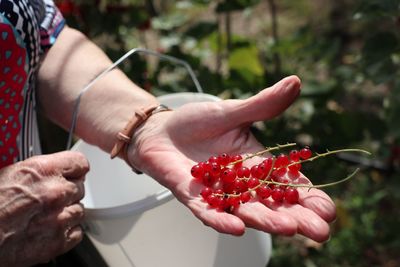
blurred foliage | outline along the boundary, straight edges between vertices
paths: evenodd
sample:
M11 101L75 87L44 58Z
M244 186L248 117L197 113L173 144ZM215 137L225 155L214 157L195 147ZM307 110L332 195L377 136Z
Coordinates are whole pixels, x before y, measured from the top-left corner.
M397 230L400 220L400 181L399 177L400 143L400 2L396 0L279 1L243 0L203 0L179 1L133 0L117 1L105 0L59 1L59 5L70 25L83 31L98 44L115 60L131 48L144 47L182 59L188 62L194 70L205 92L225 98L246 98L289 74L296 74L302 79L303 87L301 97L279 118L255 125L255 135L266 145L295 141L302 145L309 145L315 151L348 147L367 149L373 153L371 158L343 156L321 160L306 169L306 174L317 184L344 177L357 166L363 169L351 182L326 190L336 201L338 218L332 225L333 230L331 240L324 244L317 244L301 237L288 238L274 237L274 254L269 266L361 266L400 266L400 235ZM153 58L138 55L130 58L121 68L139 85L157 95L173 92L197 90L184 69Z

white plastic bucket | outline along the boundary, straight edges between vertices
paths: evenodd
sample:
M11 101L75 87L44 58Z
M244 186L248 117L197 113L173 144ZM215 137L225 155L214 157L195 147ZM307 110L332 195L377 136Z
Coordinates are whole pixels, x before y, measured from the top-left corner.
M269 260L271 252L271 235L248 228L243 236L237 237L219 233L204 225L165 188L146 175L137 175L120 159L111 160L108 154L82 141L78 141L72 149L86 154L91 166L91 170L87 176L85 184L86 195L82 202L85 206L87 218L87 234L110 267L258 267L265 267ZM159 97L159 102L174 108L189 102L212 101L219 101L217 97L208 94L192 93L177 93Z

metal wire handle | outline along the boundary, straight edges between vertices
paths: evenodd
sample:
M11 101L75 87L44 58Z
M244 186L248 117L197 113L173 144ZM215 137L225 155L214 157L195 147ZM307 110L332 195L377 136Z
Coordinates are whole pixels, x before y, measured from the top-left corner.
M191 67L186 61L176 58L172 56L161 54L157 52L143 48L134 48L126 53L116 61L108 68L95 77L89 84L85 86L79 94L75 102L72 116L72 120L69 133L66 150L70 149L72 145L72 141L76 125L80 102L82 96L86 92L100 79L119 65L125 60L132 55L136 53L143 53L149 55L155 56L161 59L184 66L187 70L198 92L199 93L203 93L203 90Z

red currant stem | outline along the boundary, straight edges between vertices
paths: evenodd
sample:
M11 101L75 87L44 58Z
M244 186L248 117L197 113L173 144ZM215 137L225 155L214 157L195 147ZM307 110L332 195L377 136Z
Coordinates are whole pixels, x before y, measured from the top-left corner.
M267 180L260 180L260 184L248 190L248 191L252 191L256 189L262 184L272 184L282 186L297 188L300 188L304 187L309 189L310 190L313 188L321 188L333 186L347 181L354 177L355 175L359 170L359 168L357 168L350 174L346 177L338 181L333 182L329 183L316 185L304 184L281 183L279 182ZM233 197L239 197L240 193L238 194L214 194L217 196L226 197L224 196Z
M334 182L323 184L318 185L302 184L280 183L275 181L267 180L270 176L275 168L274 167L276 159L274 157L271 168L266 176L258 185L254 187L249 189L248 191L253 191L257 189L262 184L271 184L283 186L300 188L301 187L305 187L310 190L313 188L322 188L336 185L344 182L352 178L359 170L359 167L352 173L343 179ZM359 149L341 149L337 150L328 151L322 154L318 153L314 156L304 160L300 160L289 164L285 167L288 167L296 164L300 164L306 162L310 162L322 157L325 157L334 154L345 152L357 152L366 154L371 155L371 153L365 150ZM296 145L296 143L290 143L283 145L278 145L274 147L270 147L262 151L247 156L240 160L232 162L227 165L233 165L240 162L244 161L253 157L258 156L271 151L280 149ZM215 194L216 196L227 197L238 197L242 194L226 194ZM247 180L250 178L242 178Z
M274 167L276 159L275 157L272 161L272 164L270 169L268 173L264 179L260 179L260 184L258 184L258 185L254 187L249 189L249 191L255 190L259 187L260 187L262 183L266 183L268 182L267 180L270 176L271 175L273 170L274 170ZM251 178L242 178L240 179L248 180Z
M298 184L286 183L282 183L274 181L262 181L263 183L268 184L280 185L290 187L305 187L310 189L315 188L322 188L336 185L344 182L350 179L355 176L355 175L359 170L359 168L358 168L346 177L338 181L333 182L329 183L316 185L304 184Z
M253 154L248 155L241 159L236 161L231 162L227 165L235 165L236 163L243 162L246 160L247 160L256 156L260 156L268 152L275 151L273 150L278 150L289 147L296 146L296 143L287 143L287 144L280 145L282 144L277 144L276 146L272 147L268 147L264 150L257 152Z
M251 190L255 190L259 187L260 187L263 182L267 182L268 180L266 179L270 178L271 175L274 169L274 165L275 165L276 158L273 158L271 167L268 173L264 179L260 180L260 183L258 185L251 189Z
M336 150L328 151L324 153L320 154L321 153L316 153L316 156L314 156L304 160L301 160L288 164L287 167L297 164L300 164L306 162L310 162L322 157L325 157L329 155L345 152L355 152L364 153L370 155L371 155L371 153L365 150L359 149L338 149L340 150Z
M268 177L269 179L272 173L275 168L275 163L276 159L275 156L272 160L271 168L270 169L268 173L264 179L265 181L266 179L267 181Z

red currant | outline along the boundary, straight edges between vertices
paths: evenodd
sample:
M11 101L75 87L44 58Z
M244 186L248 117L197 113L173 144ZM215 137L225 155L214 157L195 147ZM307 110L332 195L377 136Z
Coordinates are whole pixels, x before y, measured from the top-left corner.
M224 198L218 198L217 209L221 210L222 211L226 210L227 206L226 199Z
M271 196L274 201L281 202L283 200L284 196L284 191L283 189L279 187L275 187L272 191Z
M235 183L233 182L231 183L224 183L222 187L224 192L230 194L235 192L236 190Z
M268 185L264 184L260 186L256 189L257 196L258 196L263 199L266 198L268 198L271 194L272 190L271 189Z
M240 204L240 197L234 196L230 197L229 196L226 200L226 202L229 206L233 208L237 208Z
M287 168L281 167L281 168L274 170L272 174L274 179L275 179L275 180L280 178L282 177L286 174L287 170Z
M291 161L295 162L300 160L300 154L298 150L293 150L289 153L289 157Z
M228 154L224 153L218 156L218 163L223 166L226 166L230 161L230 156Z
M289 163L289 159L285 154L281 154L276 158L274 166L276 168L284 167L288 165Z
M265 159L263 162L259 164L258 170L259 170L261 174L261 178L263 179L266 178L266 177L270 172L272 165L272 161L271 163L267 162L266 161Z
M208 170L212 176L219 176L221 172L221 170L220 165L214 162L210 162L208 165Z
M205 172L207 173L204 173L203 178L202 176L203 184L206 186L211 187L216 183L217 179L217 177L216 176L212 176L209 172Z
M237 176L237 177L241 178L248 177L246 178L250 177L250 169L246 167L243 166L241 167L236 170Z
M202 178L204 174L204 169L202 165L201 164L198 164L194 165L191 169L191 174L194 178L198 179L202 179Z
M214 156L211 156L208 160L208 162L213 163L218 163L218 157Z
M312 154L311 150L307 147L303 148L302 148L299 153L300 154L300 158L302 158L304 160L309 159L312 155Z
M244 192L240 195L240 200L243 204L244 203L248 202L251 198L251 193L248 191Z
M237 168L241 167L243 162L242 161L242 156L240 155L234 155L236 156L232 156L230 159L230 162L235 162L234 167ZM238 162L235 161L240 161Z
M301 164L299 163L295 163L295 164L288 166L289 172L290 175L293 176L298 176L299 172L301 168Z
M234 188L235 191L239 193L248 190L248 188L246 182L242 180L236 179L233 184Z
M252 177L254 178L250 178L247 182L247 186L250 190L251 189L259 185L260 182L259 179Z
M217 207L218 203L218 197L216 195L212 194L208 196L206 201L207 201L208 204L212 207Z
M222 170L221 175L221 180L225 183L232 183L236 178L236 173L233 169L229 168L226 168Z
M251 176L258 179L262 177L262 170L259 170L259 165L256 165L252 166L250 170L251 174Z
M291 204L295 204L298 203L299 198L299 194L297 190L298 189L293 188L289 187L291 188L287 188L284 193L284 197L287 202Z
M201 162L201 166L202 165L205 172L209 172L211 169L211 163L207 161L205 162Z
M213 193L213 190L209 187L204 187L201 192L202 193L200 193L204 200L207 200L207 197Z
M274 156L270 157L269 157L263 160L263 162L267 168L271 168L275 160L276 160Z

